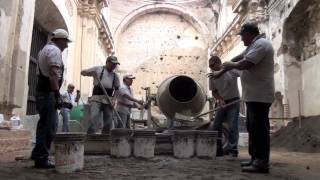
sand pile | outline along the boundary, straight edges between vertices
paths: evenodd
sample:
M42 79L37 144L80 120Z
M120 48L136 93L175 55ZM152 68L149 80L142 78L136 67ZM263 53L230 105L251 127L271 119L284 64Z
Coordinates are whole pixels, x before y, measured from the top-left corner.
M318 116L319 117L314 117L302 118L301 124L301 128L299 128L299 120L295 119L291 122L285 127L282 128L272 135L271 141L271 145L272 147L281 148L285 148L289 150L295 151L312 153L313 152L320 152L320 117Z

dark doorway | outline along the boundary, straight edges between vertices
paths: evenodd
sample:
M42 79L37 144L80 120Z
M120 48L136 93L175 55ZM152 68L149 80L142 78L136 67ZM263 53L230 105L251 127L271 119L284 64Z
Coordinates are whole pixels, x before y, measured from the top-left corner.
M36 19L34 22L32 35L32 39L30 53L29 67L28 80L29 92L28 90L27 110L27 115L33 115L38 113L36 109L35 95L36 95L37 76L36 71L37 73L37 64L38 54L40 50L44 47L47 42L48 32L43 29L37 22Z

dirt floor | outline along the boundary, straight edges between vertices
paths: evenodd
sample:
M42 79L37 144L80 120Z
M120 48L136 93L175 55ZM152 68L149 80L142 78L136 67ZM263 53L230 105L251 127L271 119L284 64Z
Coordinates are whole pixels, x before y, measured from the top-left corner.
M307 153L289 152L281 150L272 150L271 157L272 161L270 174L256 174L242 173L239 164L240 160L248 158L246 149L241 149L240 158L234 161L220 160L210 160L194 158L181 160L182 159L176 159L170 156L157 156L150 160L145 160L133 158L123 159L115 159L108 156L85 156L85 166L82 171L70 174L59 174L52 170L41 170L33 168L33 163L29 160L18 161L10 163L0 163L0 180L43 180L47 179L58 180L87 180L91 179L112 180L182 180L190 179L195 180L212 180L216 179L221 180L252 180L256 179L263 180L272 179L299 180L320 180L320 153Z

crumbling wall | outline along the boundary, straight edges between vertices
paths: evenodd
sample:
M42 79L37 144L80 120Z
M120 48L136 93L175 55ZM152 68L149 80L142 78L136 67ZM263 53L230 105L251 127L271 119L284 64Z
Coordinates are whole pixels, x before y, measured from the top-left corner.
M169 76L180 74L190 76L199 82L205 89L207 82L206 76L207 68L207 47L205 38L190 24L184 19L177 15L164 12L156 12L143 15L130 24L120 35L117 44L117 55L121 63L119 67L120 72L129 72L134 73L137 78L133 85L133 89L139 94L143 93L140 87L151 87L152 93L156 93L157 86Z
M288 104L290 111L290 117L296 117L300 114L306 116L311 116L318 115L320 111L316 109L319 104L316 99L319 95L318 91L317 80L320 76L317 70L319 66L316 59L320 51L319 48L320 41L319 30L319 12L318 2L311 0L304 1L300 1L296 4L289 3L282 6L278 6L278 16L283 19L284 23L283 27L271 26L273 42L277 52L277 56L276 61L279 65L280 75L276 81L282 82L282 92L284 92L284 104Z

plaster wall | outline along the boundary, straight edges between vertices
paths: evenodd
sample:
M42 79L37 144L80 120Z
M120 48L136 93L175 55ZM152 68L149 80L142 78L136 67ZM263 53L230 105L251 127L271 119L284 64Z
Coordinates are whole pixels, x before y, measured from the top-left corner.
M137 78L133 85L138 94L142 93L140 87L150 87L155 94L158 85L169 76L179 74L191 76L196 80L200 82L203 87L206 87L206 80L205 76L207 65L207 51L203 36L190 25L190 24L180 17L174 14L164 13L160 12L158 13L152 13L143 15L130 24L124 32L119 37L117 49L117 53L121 64L119 68L120 73L134 73L137 77Z

